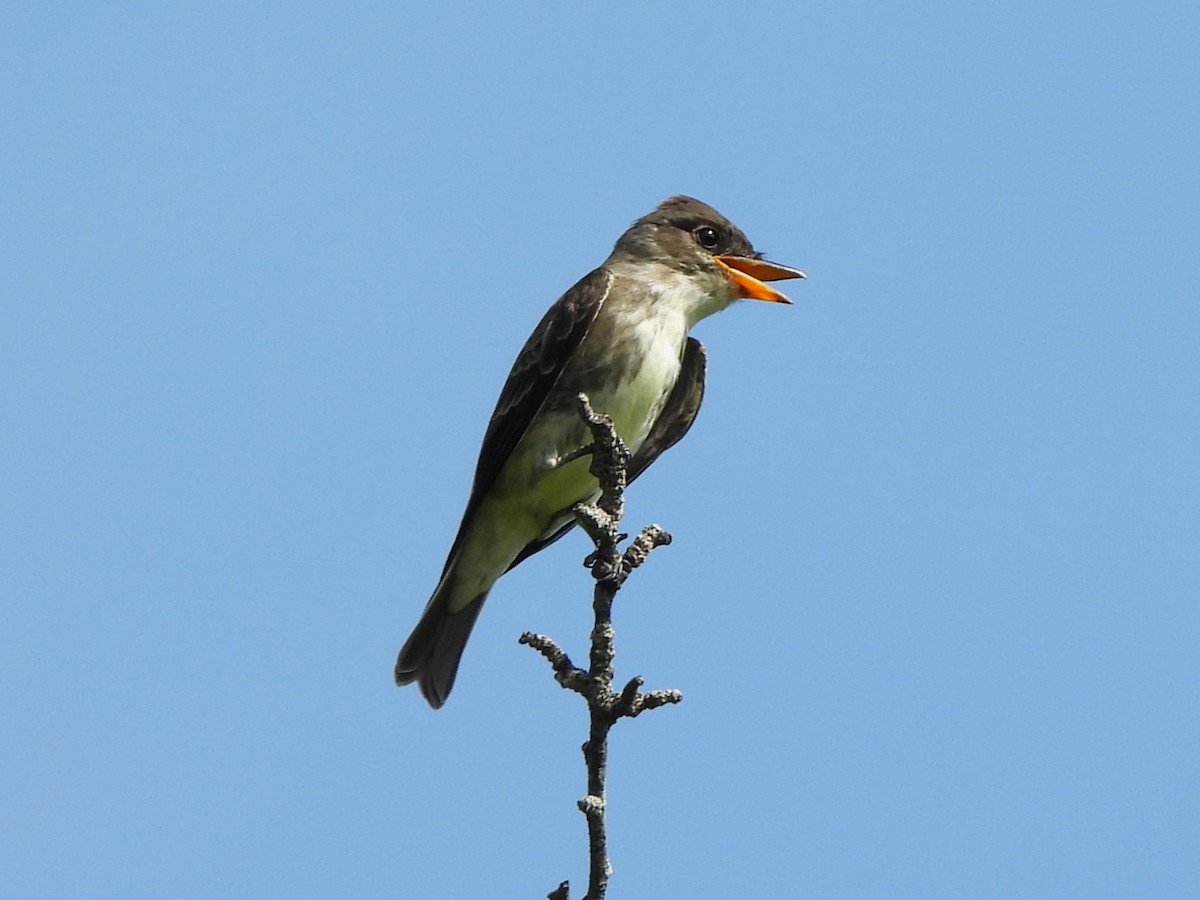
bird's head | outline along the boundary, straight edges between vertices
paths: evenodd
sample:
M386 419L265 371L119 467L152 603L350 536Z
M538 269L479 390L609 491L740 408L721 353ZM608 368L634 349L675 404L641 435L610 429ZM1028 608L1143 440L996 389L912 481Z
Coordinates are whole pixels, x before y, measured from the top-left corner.
M738 298L756 299L791 304L790 299L764 282L806 277L802 271L765 260L761 253L756 252L746 235L734 224L710 206L691 197L675 196L661 203L656 209L639 219L618 239L610 260L644 265L656 263L678 271L687 276L700 276L728 294L730 302Z

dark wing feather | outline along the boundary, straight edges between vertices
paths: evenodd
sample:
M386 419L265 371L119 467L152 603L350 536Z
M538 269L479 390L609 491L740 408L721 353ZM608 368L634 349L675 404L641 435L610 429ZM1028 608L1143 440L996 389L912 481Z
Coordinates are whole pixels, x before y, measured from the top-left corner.
M611 276L601 268L591 272L572 287L547 311L519 353L498 400L484 436L471 493L459 530L447 559L446 568L455 557L467 525L558 379L567 361L588 331L609 291Z
M688 337L682 359L680 374L663 409L647 437L630 462L627 471L627 483L631 483L663 452L671 447L684 437L692 425L702 402L706 377L706 352L703 344L694 338ZM532 542L523 549L509 566L510 570L525 559L561 538L575 525L570 522L545 539Z

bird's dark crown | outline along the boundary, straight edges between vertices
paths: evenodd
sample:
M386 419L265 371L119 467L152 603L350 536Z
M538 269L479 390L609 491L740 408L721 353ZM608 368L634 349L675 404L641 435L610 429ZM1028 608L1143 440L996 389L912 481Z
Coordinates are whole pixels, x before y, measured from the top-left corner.
M763 255L756 252L745 234L734 224L713 208L695 198L679 195L663 201L651 212L637 220L617 241L612 255L635 259L673 260L678 265L690 266L710 264L714 255L729 255L759 259Z

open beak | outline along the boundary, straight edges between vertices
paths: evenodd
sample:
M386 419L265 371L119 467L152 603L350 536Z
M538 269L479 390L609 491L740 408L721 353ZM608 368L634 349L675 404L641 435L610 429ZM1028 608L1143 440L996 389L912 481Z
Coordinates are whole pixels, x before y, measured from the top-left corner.
M801 271L764 260L728 255L720 255L713 258L724 273L735 286L739 297L789 304L793 303L788 297L763 282L807 277Z

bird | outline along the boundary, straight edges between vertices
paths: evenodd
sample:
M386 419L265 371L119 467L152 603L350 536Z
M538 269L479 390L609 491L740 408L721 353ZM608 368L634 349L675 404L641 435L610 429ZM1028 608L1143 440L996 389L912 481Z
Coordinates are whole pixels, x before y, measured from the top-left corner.
M672 196L637 220L620 236L606 261L581 279L550 307L518 353L487 425L465 512L434 592L396 660L395 681L399 686L416 682L429 705L439 709L450 695L467 640L493 585L505 573L564 535L574 525L573 506L598 499L601 490L580 450L590 441L578 408L578 395L586 394L596 412L607 415L631 455L626 479L631 482L689 431L703 398L707 366L705 347L687 332L699 321L745 298L789 304L793 301L764 282L806 277L802 271L766 260L737 226L710 206L689 196Z

